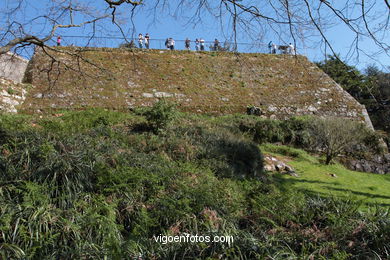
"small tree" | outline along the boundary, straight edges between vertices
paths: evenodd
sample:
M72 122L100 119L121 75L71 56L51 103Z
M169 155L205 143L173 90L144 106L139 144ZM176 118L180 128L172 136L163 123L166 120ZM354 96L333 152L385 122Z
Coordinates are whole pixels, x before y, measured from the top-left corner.
M364 129L365 126L361 123L350 120L339 118L326 118L322 119L314 119L310 127L311 131L311 139L313 148L321 150L326 155L326 159L325 163L328 165L332 160L340 154L346 151L347 148L358 144L363 142L365 130Z
M176 112L175 105L166 101L167 100L161 99L159 101L155 103L153 107L148 110L145 114L145 116L149 123L155 133L161 132L164 128L166 128L176 116Z

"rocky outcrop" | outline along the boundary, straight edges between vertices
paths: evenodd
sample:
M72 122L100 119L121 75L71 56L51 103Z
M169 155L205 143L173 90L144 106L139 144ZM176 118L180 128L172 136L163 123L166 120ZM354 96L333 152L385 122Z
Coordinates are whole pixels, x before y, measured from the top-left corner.
M0 77L0 111L5 112L16 113L17 111L17 107L23 103L26 97L27 91L32 86L25 84L19 83Z
M381 174L389 174L390 172L390 154L386 154L384 155L376 155L372 157L374 158L368 159L352 159L348 160L344 163L349 169L361 172L365 172Z
M284 174L287 174L296 177L298 177L298 175L293 168L289 165L283 160L269 155L266 155L264 158L264 170L268 172L276 172Z
M13 81L19 83L21 83L24 77L25 72L29 61L13 53L9 52L8 53L2 54L0 56L0 77L2 77Z

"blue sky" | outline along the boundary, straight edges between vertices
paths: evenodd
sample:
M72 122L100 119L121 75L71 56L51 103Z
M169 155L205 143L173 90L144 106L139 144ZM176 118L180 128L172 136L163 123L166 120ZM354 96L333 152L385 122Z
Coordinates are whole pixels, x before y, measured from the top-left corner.
M216 37L222 42L226 40L232 40L231 20L228 16L217 19L204 10L200 15L202 21L188 21L195 11L195 5L188 5L179 10L172 8L175 4L169 7L156 10L146 5L136 11L133 19L134 27L130 20L131 8L127 6L119 7L117 11L119 21L126 37L136 36L140 33L149 33L152 39L164 39L172 36L176 41L177 48L182 50L184 43L177 40L183 40L187 37L192 40L202 37L207 41L213 41ZM376 64L383 69L390 65L390 57L384 53L375 56L371 54L381 50L371 41L364 40L360 42L361 52L359 56L350 52L352 42L354 38L353 34L346 26L334 24L332 28L325 31L334 49L343 59L347 59L348 63L362 69L369 64ZM266 45L271 39L277 44L285 44L293 41L285 28L279 37L276 33L268 30L266 26L259 25L262 37L251 33L249 34L239 30L237 42L246 44L239 45L239 51L255 52L260 51L266 51ZM51 24L44 23L44 19L30 21L31 18L41 14L47 9L48 4L54 4L49 0L24 0L23 12L13 18L24 22L25 30L43 36L47 34ZM323 45L314 45L321 40L317 32L298 42L297 47L299 53L308 56L310 60L315 61L324 60L325 50ZM59 29L55 35L63 35L63 45L85 45L88 38L79 38L70 36L85 36L92 35L92 25L83 28L67 29ZM107 19L96 27L95 35L99 37L122 36L118 28ZM89 45L115 47L125 41L122 39L95 38ZM103 1L78 0L84 5L95 12L105 12ZM10 10L14 5L12 0L1 0L0 10ZM151 48L163 48L163 41L151 41ZM81 22L85 17L75 16L75 23ZM64 16L64 21L69 22L68 16ZM55 44L55 38L50 44ZM326 51L330 54L329 47ZM0 24L5 23L4 19ZM177 1L171 0L170 3Z

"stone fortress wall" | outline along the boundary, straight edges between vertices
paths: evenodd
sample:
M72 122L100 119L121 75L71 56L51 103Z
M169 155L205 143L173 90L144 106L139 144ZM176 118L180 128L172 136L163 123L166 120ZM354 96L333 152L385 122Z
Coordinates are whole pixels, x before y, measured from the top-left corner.
M38 49L28 67L26 75L27 82L34 85L21 109L33 113L65 109L83 109L89 107L102 107L111 109L124 110L139 106L150 106L160 98L168 99L178 104L180 109L191 112L217 114L245 113L248 106L257 107L262 117L282 119L299 115L310 115L342 117L363 121L372 128L366 109L314 64L302 56L262 54L258 53L246 54L239 54L219 52L199 52L152 50L134 50L126 49L60 47L50 54L56 61Z
M69 48L59 47L49 56L38 49L29 64L25 74L23 72L25 62L8 54L6 60L13 59L12 65L14 69L19 68L15 73L4 74L13 70L9 66L1 73L9 78L0 77L0 111L13 112L20 111L30 113L50 113L64 109L83 109L91 107L100 107L125 111L138 106L150 106L161 98L177 103L181 110L199 113L217 114L244 113L251 111L262 117L283 119L301 115L312 115L324 117L338 117L361 121L373 129L367 110L315 65L302 56L259 54L242 54L151 50L153 51L99 48ZM380 156L373 161L352 161L348 167L354 170L381 173L388 172L390 166L389 155ZM24 83L18 83L24 78Z

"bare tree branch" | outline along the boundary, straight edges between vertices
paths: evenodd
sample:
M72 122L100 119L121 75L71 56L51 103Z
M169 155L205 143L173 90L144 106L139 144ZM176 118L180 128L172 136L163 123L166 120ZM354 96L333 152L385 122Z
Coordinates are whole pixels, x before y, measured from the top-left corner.
M19 44L24 43L31 43L39 46L43 46L45 42L49 40L54 36L55 32L58 28L68 28L81 27L87 24L93 23L97 21L108 17L108 15L106 15L95 19L78 24L72 24L64 25L58 24L54 26L49 34L45 37L41 39L35 36L29 35L28 35L24 37L19 37L15 38L7 43L4 47L0 47L0 54L3 54L9 51L14 47Z
M389 0L384 0L385 4L387 5L388 9L390 9L390 5L388 1Z
M118 6L119 6L125 3L130 4L134 6L137 6L142 4L143 2L143 0L138 1L126 0L119 0L115 1L109 0L103 0L111 6L109 7Z
M349 40L351 50L347 53L357 58L361 54L365 55L361 48L365 46L360 44L368 39L375 44L377 48L373 53L390 55L389 32L390 7L389 0L380 1L374 0L347 1L341 2L322 0L265 0L261 1L245 0L181 0L177 1L161 0L97 0L105 5L84 6L74 0L43 0L51 5L47 9L43 9L34 17L20 18L25 14L30 14L26 11L28 1L20 0L14 0L8 10L0 10L7 18L5 22L0 22L0 53L32 45L47 45L57 31L78 27L88 28L88 46L101 34L114 31L118 33L128 42L128 37L133 37L136 29L134 19L136 14L146 11L150 12L152 21L158 21L159 17L172 16L188 26L200 26L205 22L209 23L210 18L217 20L222 34L225 40L233 40L237 44L237 38L242 36L257 44L263 42L265 38L272 38L284 45L292 41L296 47L307 46L311 48L318 48L322 41L329 50L336 54L335 47L327 35L328 29L336 25L342 25L355 35ZM111 17L111 24L97 21ZM35 29L31 24L40 24L39 29ZM80 24L74 23L81 20Z

